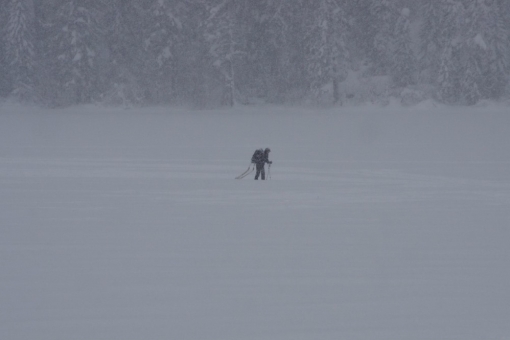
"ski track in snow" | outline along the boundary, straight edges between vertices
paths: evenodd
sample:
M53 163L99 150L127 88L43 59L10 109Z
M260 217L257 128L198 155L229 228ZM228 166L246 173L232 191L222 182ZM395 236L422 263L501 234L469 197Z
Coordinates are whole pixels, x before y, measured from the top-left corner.
M264 113L261 122L256 109L236 109L229 113L181 111L163 114L160 109L149 109L137 114L107 109L78 108L56 113L50 111L30 112L18 107L5 114L5 105L0 116L0 314L0 338L5 339L327 339L510 339L510 249L510 173L508 113L483 107L492 122L477 111L459 114L454 108L445 108L428 118L421 113L383 112L376 108L361 112L336 113L330 109L319 113L267 107L275 116ZM245 170L253 149L267 145L272 148L271 181L253 181L254 172L241 181L233 179Z

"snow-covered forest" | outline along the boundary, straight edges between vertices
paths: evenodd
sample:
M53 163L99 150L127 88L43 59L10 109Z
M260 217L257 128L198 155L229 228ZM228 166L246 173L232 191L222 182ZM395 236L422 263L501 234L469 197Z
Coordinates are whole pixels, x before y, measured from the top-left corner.
M408 106L430 98L449 104L473 105L482 100L500 100L510 97L510 1L504 0L102 0L0 0L0 96L54 107L97 102L114 105L191 104L198 107L213 107L255 103L304 103L326 105L341 105L347 103L384 103L394 97Z

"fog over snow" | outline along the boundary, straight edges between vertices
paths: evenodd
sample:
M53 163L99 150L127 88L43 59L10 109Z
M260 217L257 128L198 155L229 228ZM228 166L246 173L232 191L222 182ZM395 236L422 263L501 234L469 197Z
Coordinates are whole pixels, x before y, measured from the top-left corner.
M182 108L118 109L88 106L49 110L0 102L0 338L10 340L127 339L225 340L256 339L264 340L357 339L369 340L510 339L510 117L507 107L491 104L475 107L447 107L427 101L412 108L367 106L324 109L260 106L198 111ZM271 147L270 181L253 181L253 173L241 181L233 179L247 168L254 149Z

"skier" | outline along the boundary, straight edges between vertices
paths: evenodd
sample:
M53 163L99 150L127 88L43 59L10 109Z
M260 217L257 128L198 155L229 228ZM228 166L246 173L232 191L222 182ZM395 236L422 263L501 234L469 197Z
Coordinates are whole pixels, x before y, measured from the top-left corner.
M269 153L271 152L270 148L266 148L262 153L262 149L256 151L252 158L252 163L256 163L256 171L255 180L258 180L259 175L261 176L261 180L265 180L265 168L264 170L265 163L272 164L272 161L269 161L268 156L269 158Z

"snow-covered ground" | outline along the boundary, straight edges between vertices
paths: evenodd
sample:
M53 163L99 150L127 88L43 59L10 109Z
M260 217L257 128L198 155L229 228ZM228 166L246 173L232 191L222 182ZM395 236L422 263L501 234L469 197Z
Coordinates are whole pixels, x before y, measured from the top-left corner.
M259 339L264 340L357 339L367 340L510 339L510 115L507 107L450 108L428 104L412 108L374 107L319 109L256 107L201 111L165 108L123 110L94 107L51 110L0 104L0 340L130 339L221 340ZM272 149L271 181L233 180L247 168L253 150L268 146Z

